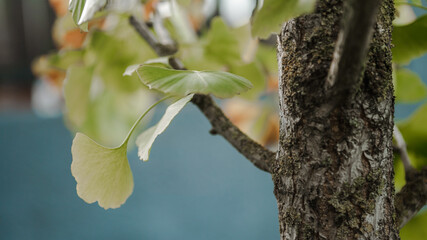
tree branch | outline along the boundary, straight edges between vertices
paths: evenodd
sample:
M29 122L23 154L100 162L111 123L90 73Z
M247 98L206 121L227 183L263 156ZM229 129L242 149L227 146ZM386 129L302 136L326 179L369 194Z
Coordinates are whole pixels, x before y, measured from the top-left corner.
M407 151L406 143L400 131L396 125L394 125L393 134L396 144L395 146L396 148L399 152L400 157L404 167L405 174L405 178L406 178L415 170L411 164L410 161Z
M423 206L427 204L427 167L425 167L420 171L416 170L412 171L410 176L406 175L406 184L396 196L395 201L395 205L397 217L396 221L399 229L403 227L407 222L414 217Z
M159 56L167 56L176 53L177 49L175 44L161 44L156 38L145 23L143 22L139 22L135 17L131 16L129 19L129 22L137 32L153 49ZM168 42L172 42L174 41L170 41Z
M191 101L197 106L210 122L213 128L211 131L223 136L228 142L257 167L263 171L270 172L270 167L274 159L276 154L265 148L251 139L234 125L231 122L225 115L220 108L216 105L211 97L206 95L196 94ZM145 24L138 21L133 17L130 17L129 21L142 38L144 38L147 42L159 56L166 56L169 48L161 44L153 35ZM169 64L175 69L180 70L184 70L185 68L181 61L173 57L169 57Z
M402 135L400 131L395 124L393 133L396 143L395 148L399 151L400 157L404 166L406 184L396 196L395 201L395 206L397 214L397 223L401 229L408 221L414 217L417 213L427 202L427 167L419 171L414 168L411 164L407 151L406 144Z
M361 75L368 51L373 31L373 27L376 20L377 13L381 0L349 0L344 2L344 12L340 30L335 48L326 83L326 89L331 91L333 96L339 96L337 103L344 97L350 96L355 93L351 90L360 83Z
M225 139L258 168L267 172L270 172L270 167L274 159L276 154L266 149L262 146L251 139L237 128L224 114L220 108L216 105L211 97L198 94L193 97L192 101L202 112L210 122L216 134L222 135Z

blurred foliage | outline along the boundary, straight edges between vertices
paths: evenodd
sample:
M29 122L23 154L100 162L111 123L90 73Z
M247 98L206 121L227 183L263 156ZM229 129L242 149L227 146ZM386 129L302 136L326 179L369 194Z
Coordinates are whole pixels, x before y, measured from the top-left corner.
M421 56L427 53L427 15L416 16L413 11L413 6L420 9L425 12L421 7L427 5L420 0L415 1L397 1L397 14L398 18L394 21L393 38L393 44L396 46L392 49L393 53L393 80L395 88L396 103L424 103L412 116L397 123L398 126L406 142L409 156L411 162L414 167L419 169L427 164L427 120L426 85L417 74L404 67L404 65ZM425 239L426 234L425 227L427 220L427 213L420 213L403 227L400 233L402 240L417 240ZM395 186L397 192L405 185L405 175L403 166L399 155L395 155L394 167L395 173Z
M129 130L138 118L159 96L159 91L150 90L138 79L139 67L150 60L160 66L168 68L167 58L159 60L154 52L129 24L128 17L132 15L148 24L153 35L163 42L165 35L158 30L164 28L179 47L175 57L180 58L189 70L206 71L226 71L246 78L252 83L253 89L231 99L222 101L224 111L230 120L250 136L264 145L275 148L279 136L278 99L278 68L276 58L275 45L268 41L262 41L255 37L268 38L271 33L279 32L282 22L313 9L315 1L291 0L283 1L267 0L252 13L252 19L244 25L233 29L225 23L220 16L204 15L202 0L146 0L142 1L136 0L72 0L70 7L71 13L67 11L69 0L49 0L57 16L52 35L59 50L34 61L33 69L36 74L59 89L63 88L66 108L65 113L66 122L72 131L79 131L98 142L108 146L117 146L124 140L129 141ZM393 78L397 103L425 103L427 88L418 75L404 66L427 52L427 15L416 16L412 8L426 9L426 2L421 0L405 1L396 1L397 14L393 34ZM427 104L423 104L411 117L402 121L398 125L407 143L411 161L418 168L427 165ZM422 239L426 236L425 227L427 213L422 213L412 220L401 231L402 239ZM194 71L187 71L187 75L174 79L164 79L169 85L156 88L164 92L176 92L177 86L187 79L196 82ZM403 169L398 155L395 159L395 169L396 189L400 189L405 183ZM145 116L142 126L148 124L149 116ZM233 91L228 97L240 91ZM97 162L94 166L84 168L96 168ZM170 86L171 91L165 89ZM85 158L84 154L79 157Z
M393 32L393 39L392 43L394 44L393 53L393 60L397 63L408 63L413 59L421 56L427 52L427 31L424 30L427 28L427 15L424 15L413 22L407 25L399 26L395 26Z
M427 89L425 85L417 74L413 72L408 69L402 68L398 68L400 69L395 70L394 77L394 82L396 101L400 103L409 103L418 102L424 99L427 95Z
M427 235L427 230L426 226L427 218L427 211L423 210L419 213L419 214L412 219L405 227L401 229L400 234L400 236L402 240L424 240Z
M270 0L264 0L264 3L262 7L259 11L255 13L252 24L252 34L261 38L266 38L272 33L277 33L280 31L282 24L290 19L298 16L304 13L312 11L316 2L315 0L288 0L284 1Z

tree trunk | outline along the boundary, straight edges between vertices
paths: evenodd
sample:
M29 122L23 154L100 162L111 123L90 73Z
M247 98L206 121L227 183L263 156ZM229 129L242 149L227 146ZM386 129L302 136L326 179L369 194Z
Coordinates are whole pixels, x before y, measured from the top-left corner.
M278 37L278 44L280 116L280 137L278 157L272 169L275 188L274 192L278 203L281 239L399 239L395 222L393 158L392 143L394 105L392 77L391 52L391 34L394 9L392 0L384 0L379 11L364 73L360 73L361 84L357 86L354 96L333 99L325 93L325 84L339 30L343 9L342 0L319 0L314 13L297 18L285 23ZM325 115L324 106L335 101L333 109Z

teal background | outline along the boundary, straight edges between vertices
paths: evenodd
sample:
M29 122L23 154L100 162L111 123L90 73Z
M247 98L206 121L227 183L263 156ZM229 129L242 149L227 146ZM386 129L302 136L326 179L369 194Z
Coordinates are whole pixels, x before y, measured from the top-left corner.
M128 200L120 209L106 210L99 207L97 203L89 205L78 197L75 190L75 182L70 172L72 135L64 126L61 118L49 119L41 119L30 113L1 113L0 121L0 239L10 240L33 239L47 240L88 239L270 239L279 239L276 204L270 175L255 168L235 150L221 136L212 136L208 133L210 125L201 113L193 106L189 104L158 139L152 148L150 162L139 161L135 150L128 154L135 181L135 190ZM156 118L160 117L160 110Z

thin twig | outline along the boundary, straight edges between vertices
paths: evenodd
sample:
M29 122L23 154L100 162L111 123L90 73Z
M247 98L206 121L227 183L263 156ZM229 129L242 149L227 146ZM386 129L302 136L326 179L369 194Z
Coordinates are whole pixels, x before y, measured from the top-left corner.
M408 155L406 143L400 131L396 125L394 125L393 134L394 138L396 142L396 145L395 145L399 152L400 157L404 167L405 172L405 176L409 175L414 169L410 162L409 156Z
M131 16L129 19L129 22L141 37L146 40L146 41L153 49L159 56L167 56L176 53L177 49L175 44L161 44L150 30L147 25L143 22L138 21L135 17Z
M191 101L197 106L210 122L215 133L221 135L244 156L257 167L262 170L267 172L271 172L270 167L276 156L276 154L265 148L261 145L257 143L242 132L234 125L231 122L225 115L220 108L216 105L211 97L207 95L196 94ZM134 17L130 17L130 23L135 29L147 42L159 56L164 56L164 47L153 35L145 24L139 22ZM169 57L169 64L175 69L184 71L185 67L180 60L174 57Z
M276 155L275 153L268 150L248 137L247 135L242 132L234 125L231 122L224 114L220 108L216 105L210 96L197 94L193 97L192 101L208 119L216 133L222 136L234 147L257 167L262 170L270 173L270 167Z

